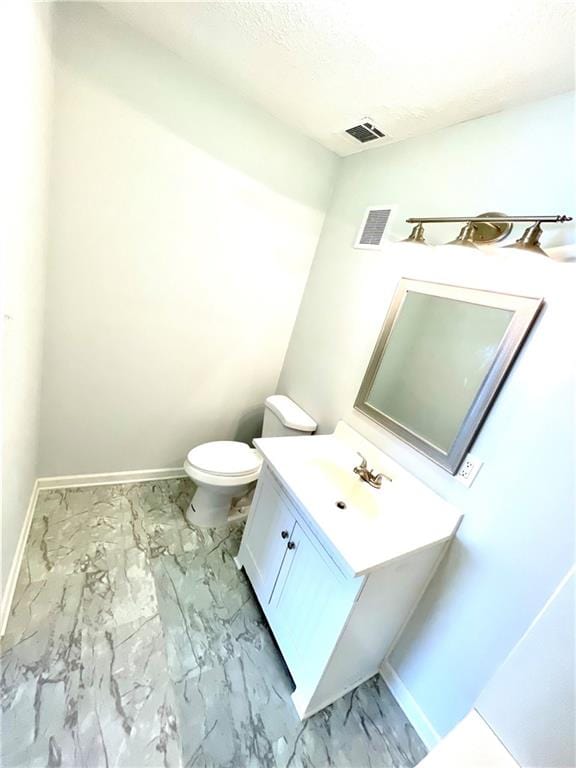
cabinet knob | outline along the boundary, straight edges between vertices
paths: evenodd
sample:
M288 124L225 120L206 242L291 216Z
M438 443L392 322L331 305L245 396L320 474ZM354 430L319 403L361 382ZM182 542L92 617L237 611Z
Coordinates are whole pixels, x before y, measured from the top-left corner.
M293 550L295 547L295 543L293 541L289 541L291 542L288 542L287 547L288 549Z
M284 539L288 538L289 534L290 533L286 530L282 530L281 535L282 538Z

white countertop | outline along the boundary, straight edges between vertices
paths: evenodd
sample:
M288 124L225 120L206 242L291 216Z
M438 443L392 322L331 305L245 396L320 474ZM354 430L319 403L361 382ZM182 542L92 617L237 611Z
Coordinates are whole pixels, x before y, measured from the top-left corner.
M334 434L323 436L260 438L253 442L293 497L306 512L312 525L328 540L355 575L364 574L391 561L450 538L462 518L458 511L393 461L344 422L339 422ZM372 488L351 471L360 462L356 451L360 451L368 461L368 466L391 476L392 482L384 481L381 489ZM339 509L335 503L340 500L346 503L346 510Z

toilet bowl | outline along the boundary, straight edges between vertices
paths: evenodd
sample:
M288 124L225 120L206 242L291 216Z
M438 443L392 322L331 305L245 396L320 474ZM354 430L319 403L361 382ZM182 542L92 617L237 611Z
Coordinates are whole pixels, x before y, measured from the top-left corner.
M257 451L244 443L233 441L216 441L200 445L190 451L184 464L184 469L198 487L186 514L189 523L202 527L219 527L226 524L232 498L245 496L259 476L262 460Z
M232 500L247 495L259 476L262 460L257 450L242 442L236 441L214 441L199 445L189 452L184 463L184 469L198 487L186 512L187 522L200 527L221 527L227 524ZM317 426L315 421L293 401L283 395L276 395L266 398L264 420L262 437L300 436L313 433Z

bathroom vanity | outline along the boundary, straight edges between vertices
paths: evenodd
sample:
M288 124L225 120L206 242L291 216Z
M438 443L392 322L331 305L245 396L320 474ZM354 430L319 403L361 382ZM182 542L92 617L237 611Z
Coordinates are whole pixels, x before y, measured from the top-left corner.
M296 685L292 699L301 719L313 715L376 673L424 591L461 519L457 511L392 461L344 422L339 423L333 435L312 437L263 438L254 442L265 459L236 563L245 569ZM367 458L370 466L388 476L380 489L371 487L352 472L359 461L357 450Z

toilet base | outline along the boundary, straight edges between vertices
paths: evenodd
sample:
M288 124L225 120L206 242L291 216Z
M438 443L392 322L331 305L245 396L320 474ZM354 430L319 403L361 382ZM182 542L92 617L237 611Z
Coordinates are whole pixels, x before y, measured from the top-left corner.
M212 489L204 487L198 487L194 494L186 513L186 518L189 523L196 526L204 528L216 528L225 526L228 522L228 516L232 499L232 494L226 493L215 493Z
M186 519L192 525L203 528L218 528L226 526L230 521L230 515L232 502L245 502L245 508L235 509L234 520L242 519L249 508L254 483L233 486L214 486L198 485L186 512Z

